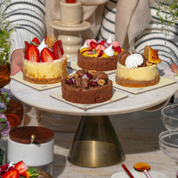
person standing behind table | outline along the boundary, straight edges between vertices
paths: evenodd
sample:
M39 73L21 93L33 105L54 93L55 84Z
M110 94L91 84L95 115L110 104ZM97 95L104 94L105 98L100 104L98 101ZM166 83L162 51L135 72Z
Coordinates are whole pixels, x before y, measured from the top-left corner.
M135 10L134 7L134 2L137 2L133 0L130 9L130 17L129 14L124 18L121 15L117 18L117 13L121 14L125 12L129 12L129 8L121 3L123 1L111 0L106 3L104 11L103 19L101 23L101 27L97 36L97 40L107 40L111 36L113 40L118 40L121 45L124 49L129 50L130 52L134 51L142 53L144 52L144 46L148 45L155 49L159 51L159 55L162 60L162 63L170 66L174 61L178 66L178 36L177 34L178 28L177 24L169 26L169 34L166 38L165 33L168 29L167 30L165 23L161 24L161 20L157 16L159 2L156 0L150 0L138 1ZM123 26L127 26L128 30L123 31ZM123 9L118 9L118 6L123 7ZM166 20L164 17L164 21L166 24ZM125 0L124 3L129 3Z
M3 9L9 21L10 25L15 26L15 31L11 33L11 45L10 52L9 56L11 64L11 75L13 75L17 73L21 70L23 69L23 64L22 60L24 55L23 56L24 41L31 41L35 36L39 38L39 40L43 40L45 33L45 26L44 22L45 14L45 8L46 0L24 0L26 1L18 0L10 0L11 4L5 9ZM0 7L5 1L7 0L2 0L2 3L0 3Z

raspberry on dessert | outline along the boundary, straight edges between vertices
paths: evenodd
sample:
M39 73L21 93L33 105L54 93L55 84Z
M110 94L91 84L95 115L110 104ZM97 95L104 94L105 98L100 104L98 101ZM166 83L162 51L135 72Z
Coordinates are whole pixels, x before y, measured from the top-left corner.
M73 81L71 78L65 82L70 85L74 82Z
M90 73L86 73L87 76L90 80L92 78L92 74Z
M94 87L99 85L98 84L98 83L94 81L92 81L91 80L90 85Z

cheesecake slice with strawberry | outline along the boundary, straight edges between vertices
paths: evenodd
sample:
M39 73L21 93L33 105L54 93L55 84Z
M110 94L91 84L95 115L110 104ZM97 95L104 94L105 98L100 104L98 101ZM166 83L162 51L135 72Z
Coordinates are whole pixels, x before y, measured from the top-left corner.
M62 41L58 40L52 35L51 35L47 37L40 43L40 42L37 37L33 38L31 42L29 42L25 41L24 53L23 66L23 79L29 82L39 84L51 84L61 82L62 79L68 75L67 66L67 58L64 54L63 46L62 45Z

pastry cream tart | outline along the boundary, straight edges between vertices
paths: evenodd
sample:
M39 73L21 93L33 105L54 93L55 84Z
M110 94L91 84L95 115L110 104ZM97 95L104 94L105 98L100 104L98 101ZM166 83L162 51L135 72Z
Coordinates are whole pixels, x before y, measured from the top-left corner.
M117 64L116 77L116 83L123 86L128 87L143 87L150 86L154 85L158 83L160 79L156 63L151 66L142 67L134 68L127 68L126 66L122 65L118 62Z
M23 59L23 79L32 83L43 84L51 84L60 82L60 81L68 75L67 66L67 59L64 55L61 59L56 60L52 62L31 62L25 59Z

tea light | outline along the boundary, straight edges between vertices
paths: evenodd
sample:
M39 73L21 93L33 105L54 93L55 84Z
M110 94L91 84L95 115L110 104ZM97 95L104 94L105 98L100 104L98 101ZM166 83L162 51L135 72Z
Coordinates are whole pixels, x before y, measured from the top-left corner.
M69 25L78 24L81 22L81 4L80 2L76 2L72 0L68 0L65 2L60 2L60 18L62 23L65 24Z
M23 160L27 166L36 167L42 168L46 166L47 172L51 173L51 164L53 160L54 148L54 134L52 130L46 128L40 127L27 126L25 127L21 127L15 128L10 131L8 139L7 152L7 161L9 162L13 162L15 163L21 161L19 160Z

